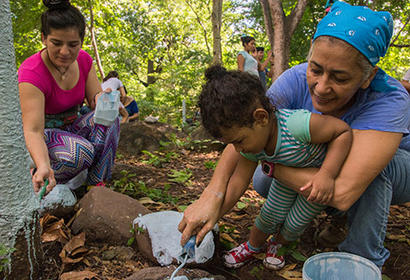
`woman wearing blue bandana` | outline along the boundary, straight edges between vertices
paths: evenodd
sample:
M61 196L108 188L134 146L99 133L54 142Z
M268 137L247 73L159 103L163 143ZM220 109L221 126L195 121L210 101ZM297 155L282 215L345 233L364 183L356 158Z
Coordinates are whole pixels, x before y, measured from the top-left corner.
M349 231L347 237L339 246L339 250L356 254L368 258L381 268L391 253L383 246L390 205L410 202L410 140L408 136L410 124L410 99L406 91L398 81L389 76L375 64L386 54L392 34L393 27L391 15L387 12L375 12L366 7L354 6L336 0L329 12L318 25L308 57L308 62L294 67L284 72L269 89L267 94L273 104L279 109L306 109L312 112L335 116L347 122L353 129L353 143L349 154L335 182L334 196L328 205L347 212ZM223 153L210 183L198 200L186 209L179 228L183 233L181 242L185 244L192 232L200 230L197 236L198 242L208 232L222 215L220 207L224 201L231 201L232 208L244 191L231 195L228 178L234 172L240 156L230 144ZM273 175L276 179L306 196L308 200L316 202L323 194L311 192L309 186L304 186L318 171L313 168L297 168L275 165ZM272 179L264 175L259 168L255 173L253 183L254 187L261 195L266 196Z

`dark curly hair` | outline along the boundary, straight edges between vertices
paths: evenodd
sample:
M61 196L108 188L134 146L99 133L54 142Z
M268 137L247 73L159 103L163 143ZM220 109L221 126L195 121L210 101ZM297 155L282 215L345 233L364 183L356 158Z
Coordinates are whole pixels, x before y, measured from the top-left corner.
M85 36L85 28L86 26L85 19L81 12L75 7L71 5L69 0L43 0L43 4L47 7L47 10L42 13L41 18L41 33L46 37L51 33L51 29L55 29L59 30L69 28L77 28L82 42Z
M258 108L264 108L272 117L275 109L266 96L265 92L259 79L246 72L234 70L228 71L220 65L216 65L209 68L205 71L206 82L203 86L199 99L198 105L200 109L202 122L204 127L213 137L218 138L222 137L221 129L228 129L235 126L242 127L251 127L254 122L253 112Z

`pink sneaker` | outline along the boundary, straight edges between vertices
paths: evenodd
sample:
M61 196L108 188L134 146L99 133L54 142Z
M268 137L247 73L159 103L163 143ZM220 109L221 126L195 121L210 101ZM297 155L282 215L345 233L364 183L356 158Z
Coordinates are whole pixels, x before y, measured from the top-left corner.
M238 268L245 264L245 263L253 258L254 254L256 254L260 252L251 251L248 247L247 242L245 242L240 245L232 249L226 253L223 257L225 266L231 268Z
M99 187L106 187L106 186L104 182L99 182L94 186Z
M283 268L285 264L285 261L283 256L277 256L277 252L278 250L282 245L271 240L268 242L267 253L266 251L266 256L263 261L264 266L269 269L274 270L279 270Z

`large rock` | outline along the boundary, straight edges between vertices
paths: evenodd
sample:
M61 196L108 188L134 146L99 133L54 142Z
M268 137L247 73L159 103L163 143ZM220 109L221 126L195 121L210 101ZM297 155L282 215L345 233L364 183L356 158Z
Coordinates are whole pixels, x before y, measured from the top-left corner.
M170 277L177 267L178 266L173 265L166 267L153 267L145 268L141 270L126 278L126 280L162 280L167 278L165 277ZM198 269L181 269L177 274L177 276L186 276L190 280L206 278L210 278L216 280L223 280L227 279L223 276L217 275L213 275L206 271Z
M130 231L134 218L151 212L136 200L122 194L113 191L108 188L100 187L94 187L81 199L78 205L79 212L72 225L72 229L75 234L83 231L86 232L87 240L102 240L106 242L114 244L125 245L133 235Z
M150 124L141 121L137 121L123 124L121 126L120 138L118 148L118 153L123 154L132 155L136 156L140 154L142 150L147 150L151 152L156 151L160 148L160 141L166 142L170 142L167 136L172 133L177 133L177 131L170 126L166 124L160 123Z

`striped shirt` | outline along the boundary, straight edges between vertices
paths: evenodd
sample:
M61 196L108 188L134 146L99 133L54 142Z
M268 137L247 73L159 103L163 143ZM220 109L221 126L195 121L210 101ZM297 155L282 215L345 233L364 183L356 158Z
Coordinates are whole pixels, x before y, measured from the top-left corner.
M270 156L263 151L257 154L241 153L245 158L255 162L262 160L269 162L282 164L287 166L300 167L320 167L323 162L326 155L327 144L312 144L311 141L309 125L310 122L311 112L302 109L298 110L281 109L275 112L277 120L278 132L277 134L276 147L274 154Z

